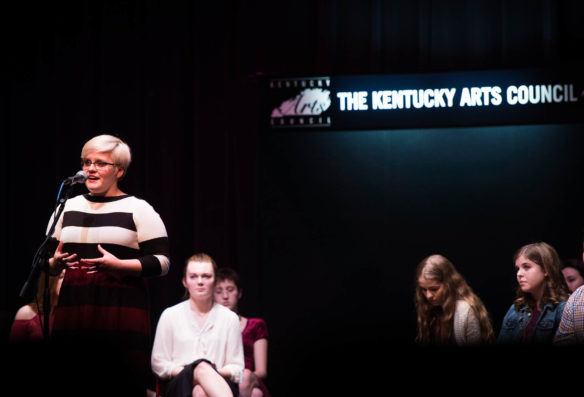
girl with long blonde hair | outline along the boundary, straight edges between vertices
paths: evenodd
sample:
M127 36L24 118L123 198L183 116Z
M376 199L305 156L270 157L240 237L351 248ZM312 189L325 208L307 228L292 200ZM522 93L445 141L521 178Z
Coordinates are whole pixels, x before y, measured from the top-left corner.
M416 271L416 277L417 285L415 298L416 302L418 330L416 340L418 344L450 345L463 346L486 344L494 342L494 334L488 312L480 299L474 292L448 259L441 255L431 255L422 260L418 265Z

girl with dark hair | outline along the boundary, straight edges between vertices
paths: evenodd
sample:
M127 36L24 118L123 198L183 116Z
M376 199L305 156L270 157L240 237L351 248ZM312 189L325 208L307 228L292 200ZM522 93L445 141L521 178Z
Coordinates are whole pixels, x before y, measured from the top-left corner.
M562 268L562 273L568 287L571 293L572 293L581 286L584 285L584 265L582 260L574 259L569 259L563 263Z
M239 385L240 397L270 397L270 394L264 382L267 377L268 339L268 333L266 323L262 318L248 318L239 314L238 303L242 296L243 292L239 276L235 270L226 267L219 269L217 277L217 284L215 290L215 301L238 313L244 348L244 352L245 366L242 381Z

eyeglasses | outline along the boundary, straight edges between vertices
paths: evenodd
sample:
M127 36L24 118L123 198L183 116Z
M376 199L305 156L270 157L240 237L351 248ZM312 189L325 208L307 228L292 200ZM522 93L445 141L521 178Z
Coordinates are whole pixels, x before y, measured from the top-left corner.
M93 165L99 170L101 170L105 168L109 165L114 166L118 166L118 164L110 163L102 161L97 160L99 161L92 162L91 160L87 159L82 159L81 164L82 168L90 168L92 164Z

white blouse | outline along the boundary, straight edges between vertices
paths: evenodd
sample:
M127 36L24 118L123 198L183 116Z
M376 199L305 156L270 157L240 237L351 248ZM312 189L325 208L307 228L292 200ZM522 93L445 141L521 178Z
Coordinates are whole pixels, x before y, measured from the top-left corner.
M218 370L223 368L229 371L234 382L239 383L243 375L244 365L244 357L242 339L238 316L229 309L215 302L203 326L199 326L196 321L188 299L164 310L161 315L157 327L152 352L151 363L153 372L161 379L170 379L173 368L187 365L198 359L204 358L214 363Z

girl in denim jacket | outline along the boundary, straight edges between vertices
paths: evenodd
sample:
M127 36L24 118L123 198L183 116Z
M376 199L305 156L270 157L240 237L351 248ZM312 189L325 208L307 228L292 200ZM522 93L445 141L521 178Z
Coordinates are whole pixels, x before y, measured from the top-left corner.
M500 344L551 344L555 333L560 323L565 303L569 296L568 288L560 270L560 260L555 248L543 242L539 242L522 246L514 255L514 259L518 283L517 296L504 318L498 340Z

